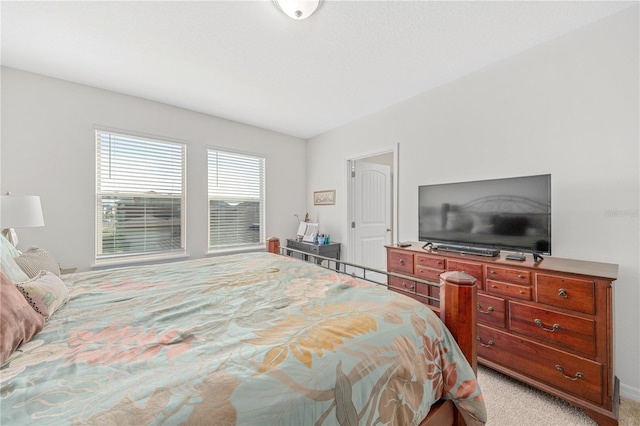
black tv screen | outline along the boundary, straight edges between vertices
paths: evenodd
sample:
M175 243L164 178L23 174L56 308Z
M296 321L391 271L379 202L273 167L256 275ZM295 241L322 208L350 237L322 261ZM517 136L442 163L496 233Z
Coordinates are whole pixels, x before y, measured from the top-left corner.
M529 176L465 182L425 185L419 186L419 241L444 244L455 244L492 249L551 254L551 212L550 175Z

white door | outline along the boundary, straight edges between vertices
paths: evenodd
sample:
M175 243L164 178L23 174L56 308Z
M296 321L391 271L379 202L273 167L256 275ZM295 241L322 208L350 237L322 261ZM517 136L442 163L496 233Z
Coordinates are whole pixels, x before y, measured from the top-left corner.
M386 270L386 251L384 246L391 243L391 169L388 165L369 163L357 159L354 164L355 170L352 174L354 203L354 219L352 225L354 233L355 247L355 263L382 270Z

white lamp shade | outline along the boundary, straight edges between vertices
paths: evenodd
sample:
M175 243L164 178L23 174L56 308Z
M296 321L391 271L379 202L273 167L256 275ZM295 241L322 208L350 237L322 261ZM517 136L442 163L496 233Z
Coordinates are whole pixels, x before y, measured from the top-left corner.
M0 197L0 228L14 228L37 227L44 226L44 222L41 205L40 197L28 195L20 196L9 195Z
M320 4L320 0L273 0L276 6L285 14L293 19L300 20L305 19L312 15L318 8Z

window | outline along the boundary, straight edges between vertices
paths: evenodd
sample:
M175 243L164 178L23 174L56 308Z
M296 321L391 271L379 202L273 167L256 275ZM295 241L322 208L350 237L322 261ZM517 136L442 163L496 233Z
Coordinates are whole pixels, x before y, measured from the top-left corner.
M169 254L185 254L185 208L185 156L186 148L184 144L149 139L96 130L97 159L96 176L96 262L125 258L159 256Z
M229 248L239 248L265 244L265 158L210 149L208 153L208 193L209 215L209 250Z

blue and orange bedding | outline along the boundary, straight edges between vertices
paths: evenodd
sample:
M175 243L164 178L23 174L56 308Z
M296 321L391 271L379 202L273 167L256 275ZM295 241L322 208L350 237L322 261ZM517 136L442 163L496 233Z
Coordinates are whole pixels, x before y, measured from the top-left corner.
M57 424L225 424L251 425L378 424L401 425L418 424L427 414L432 403L441 398L452 399L469 423L485 423L486 413L482 395L472 370L441 321L424 305L381 287L301 261L269 253L251 253L147 266L75 274L65 277L72 299L49 319L43 331L13 354L0 371L0 423L10 425L34 423Z

